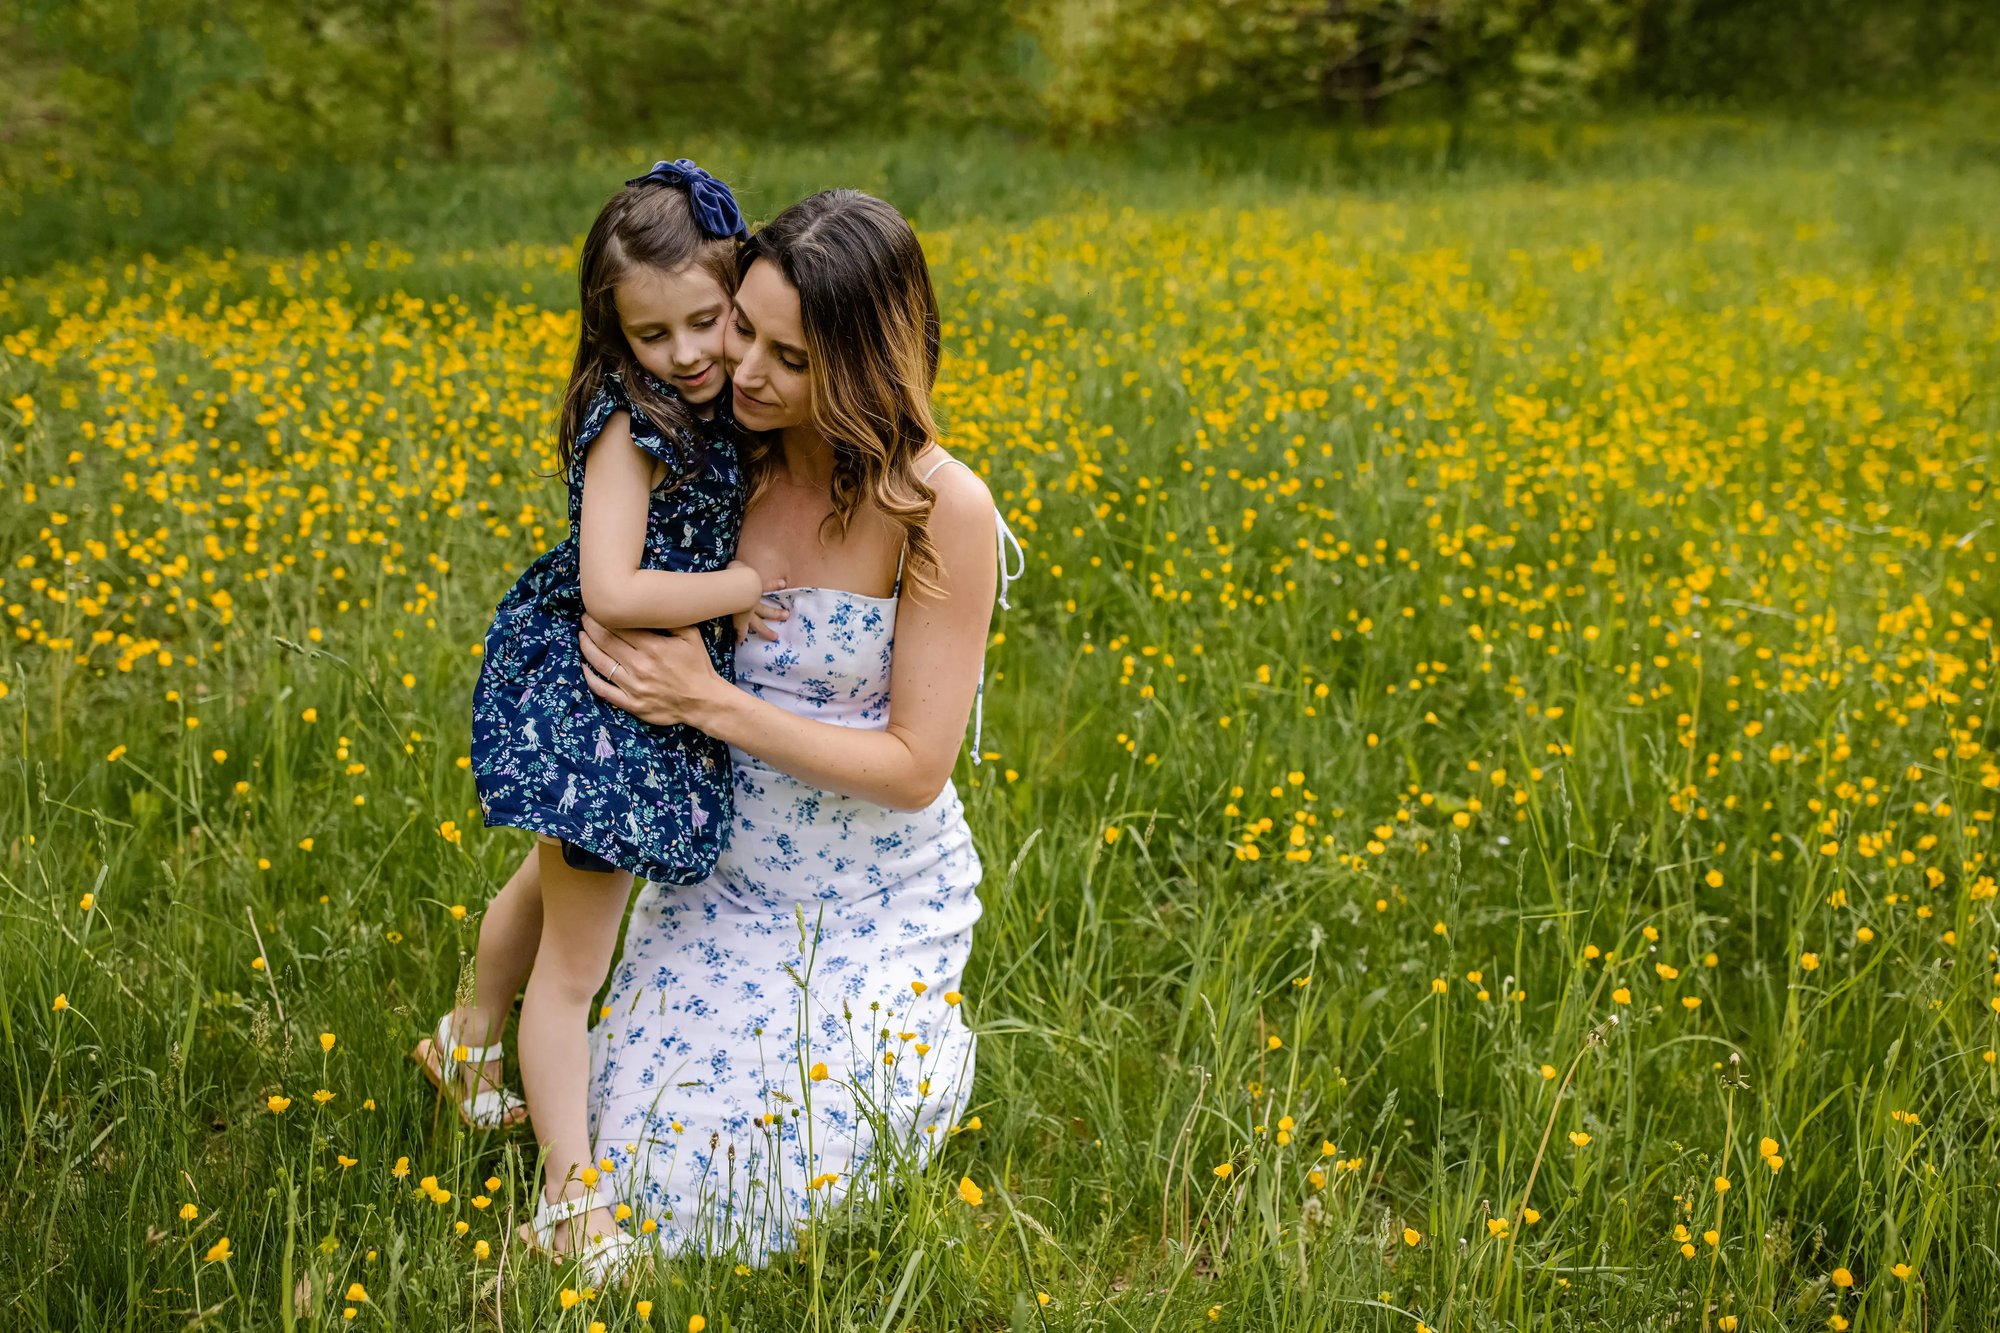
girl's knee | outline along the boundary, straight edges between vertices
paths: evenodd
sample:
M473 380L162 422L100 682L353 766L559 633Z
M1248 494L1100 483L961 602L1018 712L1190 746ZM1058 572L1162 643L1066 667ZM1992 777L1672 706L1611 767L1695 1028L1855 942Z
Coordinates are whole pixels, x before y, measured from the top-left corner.
M539 959L528 983L528 995L565 1008L586 1009L604 980L604 971L579 967L555 960Z

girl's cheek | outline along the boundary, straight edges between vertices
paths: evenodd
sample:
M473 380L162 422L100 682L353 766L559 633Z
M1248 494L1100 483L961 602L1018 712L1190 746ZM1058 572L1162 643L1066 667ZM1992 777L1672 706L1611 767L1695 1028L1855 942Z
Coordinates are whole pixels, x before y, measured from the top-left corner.
M660 379L670 378L672 374L671 355L663 341L650 344L633 343L634 357L643 369Z

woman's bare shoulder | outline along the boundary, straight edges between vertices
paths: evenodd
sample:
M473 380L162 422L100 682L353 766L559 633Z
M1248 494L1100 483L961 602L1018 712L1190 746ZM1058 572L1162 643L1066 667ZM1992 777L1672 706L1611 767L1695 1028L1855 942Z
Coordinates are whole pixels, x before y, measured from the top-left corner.
M920 459L917 470L919 476L929 473L928 483L936 498L932 519L951 520L976 517L993 510L995 505L984 479L968 464L954 458L941 448L933 448Z

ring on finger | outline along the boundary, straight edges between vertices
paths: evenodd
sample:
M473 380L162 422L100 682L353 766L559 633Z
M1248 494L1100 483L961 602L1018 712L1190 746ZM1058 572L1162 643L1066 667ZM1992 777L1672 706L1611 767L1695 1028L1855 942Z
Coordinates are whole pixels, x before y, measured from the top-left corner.
M622 667L622 663L614 659L607 674L607 679L613 679Z

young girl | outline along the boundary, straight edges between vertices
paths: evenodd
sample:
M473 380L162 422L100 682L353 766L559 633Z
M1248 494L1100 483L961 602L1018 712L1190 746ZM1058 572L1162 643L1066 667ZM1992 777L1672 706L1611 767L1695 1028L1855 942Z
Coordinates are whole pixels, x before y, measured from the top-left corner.
M470 1125L485 1128L518 1122L524 1107L499 1087L500 1032L523 973L529 973L520 1016L520 1064L526 1103L544 1158L544 1199L533 1226L537 1242L558 1253L600 1238L589 1263L607 1271L630 1243L595 1197L586 1123L587 1007L604 980L634 875L656 883L697 883L711 872L732 813L726 746L686 726L652 726L598 700L587 690L577 640L582 615L630 628L697 627L718 672L731 670L730 618L749 614L767 588L754 569L733 560L745 498L721 360L744 222L727 187L684 158L629 182L600 212L580 255L581 336L560 416L560 457L569 487L570 536L536 561L498 605L474 699L473 762L486 823L534 831L539 852L491 903L481 930L473 1003L448 1013L412 1054Z

